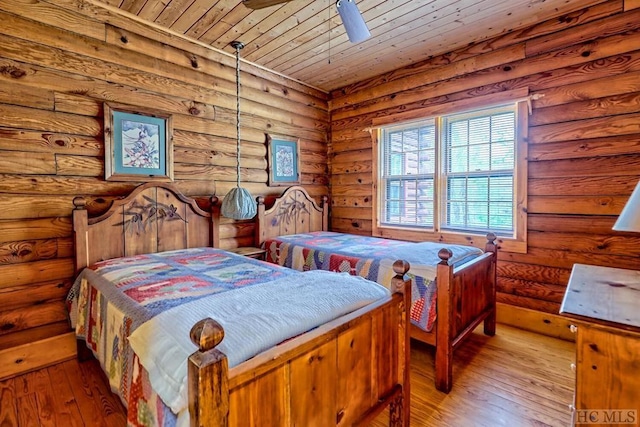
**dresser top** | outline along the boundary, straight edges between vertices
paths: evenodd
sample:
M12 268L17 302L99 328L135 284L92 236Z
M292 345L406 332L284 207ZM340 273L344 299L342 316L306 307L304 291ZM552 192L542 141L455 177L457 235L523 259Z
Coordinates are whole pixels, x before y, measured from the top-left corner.
M640 271L579 264L574 264L560 312L564 315L603 324L614 323L628 329L640 328Z

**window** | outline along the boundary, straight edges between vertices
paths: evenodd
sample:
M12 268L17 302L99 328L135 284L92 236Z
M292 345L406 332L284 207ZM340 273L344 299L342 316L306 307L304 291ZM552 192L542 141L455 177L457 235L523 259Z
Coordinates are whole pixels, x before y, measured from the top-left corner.
M447 233L462 235L484 235L492 231L502 238L523 241L526 229L524 209L519 209L526 192L526 163L523 144L526 127L526 102L521 102L480 110L441 116L386 126L380 128L378 172L379 191L377 229L394 228L401 234L403 228L409 231Z

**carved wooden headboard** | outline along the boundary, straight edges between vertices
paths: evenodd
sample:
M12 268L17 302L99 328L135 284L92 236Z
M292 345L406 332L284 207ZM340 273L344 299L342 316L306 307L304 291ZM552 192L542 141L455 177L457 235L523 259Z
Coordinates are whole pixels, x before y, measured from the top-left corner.
M264 197L258 197L258 211L256 225L256 243L260 246L267 239L278 236L316 231L326 231L328 227L328 221L327 196L323 196L320 206L316 203L302 186L291 186L280 197L276 198L272 207L267 210Z
M211 213L201 209L194 200L184 195L170 184L148 183L135 188L126 198L114 201L108 211L96 218L88 218L85 198L79 197L74 198L73 223L76 256L75 263L76 273L85 267L99 261L113 258L178 249L207 246L219 247L219 236L217 230L219 216L216 205L217 198L213 197L211 203Z

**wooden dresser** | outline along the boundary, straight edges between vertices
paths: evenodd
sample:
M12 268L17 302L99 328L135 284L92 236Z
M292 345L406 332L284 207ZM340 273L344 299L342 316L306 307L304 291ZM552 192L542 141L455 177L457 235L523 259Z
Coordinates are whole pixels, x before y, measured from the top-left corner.
M576 333L575 397L573 419L574 425L629 425L640 426L640 321L640 271L576 264L573 268L560 312L574 321L572 328Z

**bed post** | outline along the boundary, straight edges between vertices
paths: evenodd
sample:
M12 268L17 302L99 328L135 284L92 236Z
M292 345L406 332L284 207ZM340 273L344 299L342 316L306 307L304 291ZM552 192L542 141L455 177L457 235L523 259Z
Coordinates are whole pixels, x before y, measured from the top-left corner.
M328 196L324 195L323 195L321 199L320 207L322 210L322 230L320 231L327 231L329 230L328 225L328 214L329 210L328 201ZM316 230L310 230L313 231L318 231Z
M409 427L410 419L410 332L409 334L410 322L411 292L411 281L405 277L410 268L410 264L402 260L396 260L393 265L393 269L396 274L391 280L391 288L392 292L400 292L403 296L403 300L400 325L398 348L399 353L398 358L398 377L402 379L402 388L400 393L390 404L389 412L390 416L389 425L393 427Z
M74 275L77 275L84 267L88 266L88 247L87 243L88 221L88 214L86 208L86 201L84 197L78 196L73 199L74 208L72 213L75 247L75 252L74 267L75 271Z
M74 272L74 277L78 275L83 268L88 266L88 246L87 242L88 224L88 213L86 209L86 198L79 196L73 199L74 208L72 214L74 235L75 247ZM76 338L76 356L79 361L86 361L93 358L93 353L88 348L85 340L81 338Z
M194 325L191 330L190 335L191 340L199 349L188 358L188 382L190 422L190 427L224 427L228 426L229 403L228 362L225 354L214 348L224 339L224 331L221 325L211 318L205 318Z
M493 305L493 309L484 322L484 333L489 336L495 335L496 329L496 317L497 313L496 300L497 272L497 256L498 249L495 241L497 238L496 234L492 233L488 233L486 237L487 238L487 242L485 246L485 252L489 253L493 253L491 264L490 279L490 288L488 293Z
M441 260L437 266L437 278L436 282L437 286L437 312L438 318L436 324L436 344L435 367L435 383L437 389L446 393L450 392L452 385L453 333L454 325L454 305L451 299L452 294L451 289L453 285L453 266L449 264L449 260L453 255L449 249L443 248L437 253Z
M257 202L257 212L255 226L255 245L258 247L262 247L262 244L265 240L264 236L265 224L265 209L266 211L265 203L265 199L263 196L259 196L256 198Z
M220 211L219 200L217 196L212 196L210 199L210 205L211 221L212 223L210 228L211 232L210 241L211 239L211 246L214 248L220 248L220 235L219 231L220 217Z

